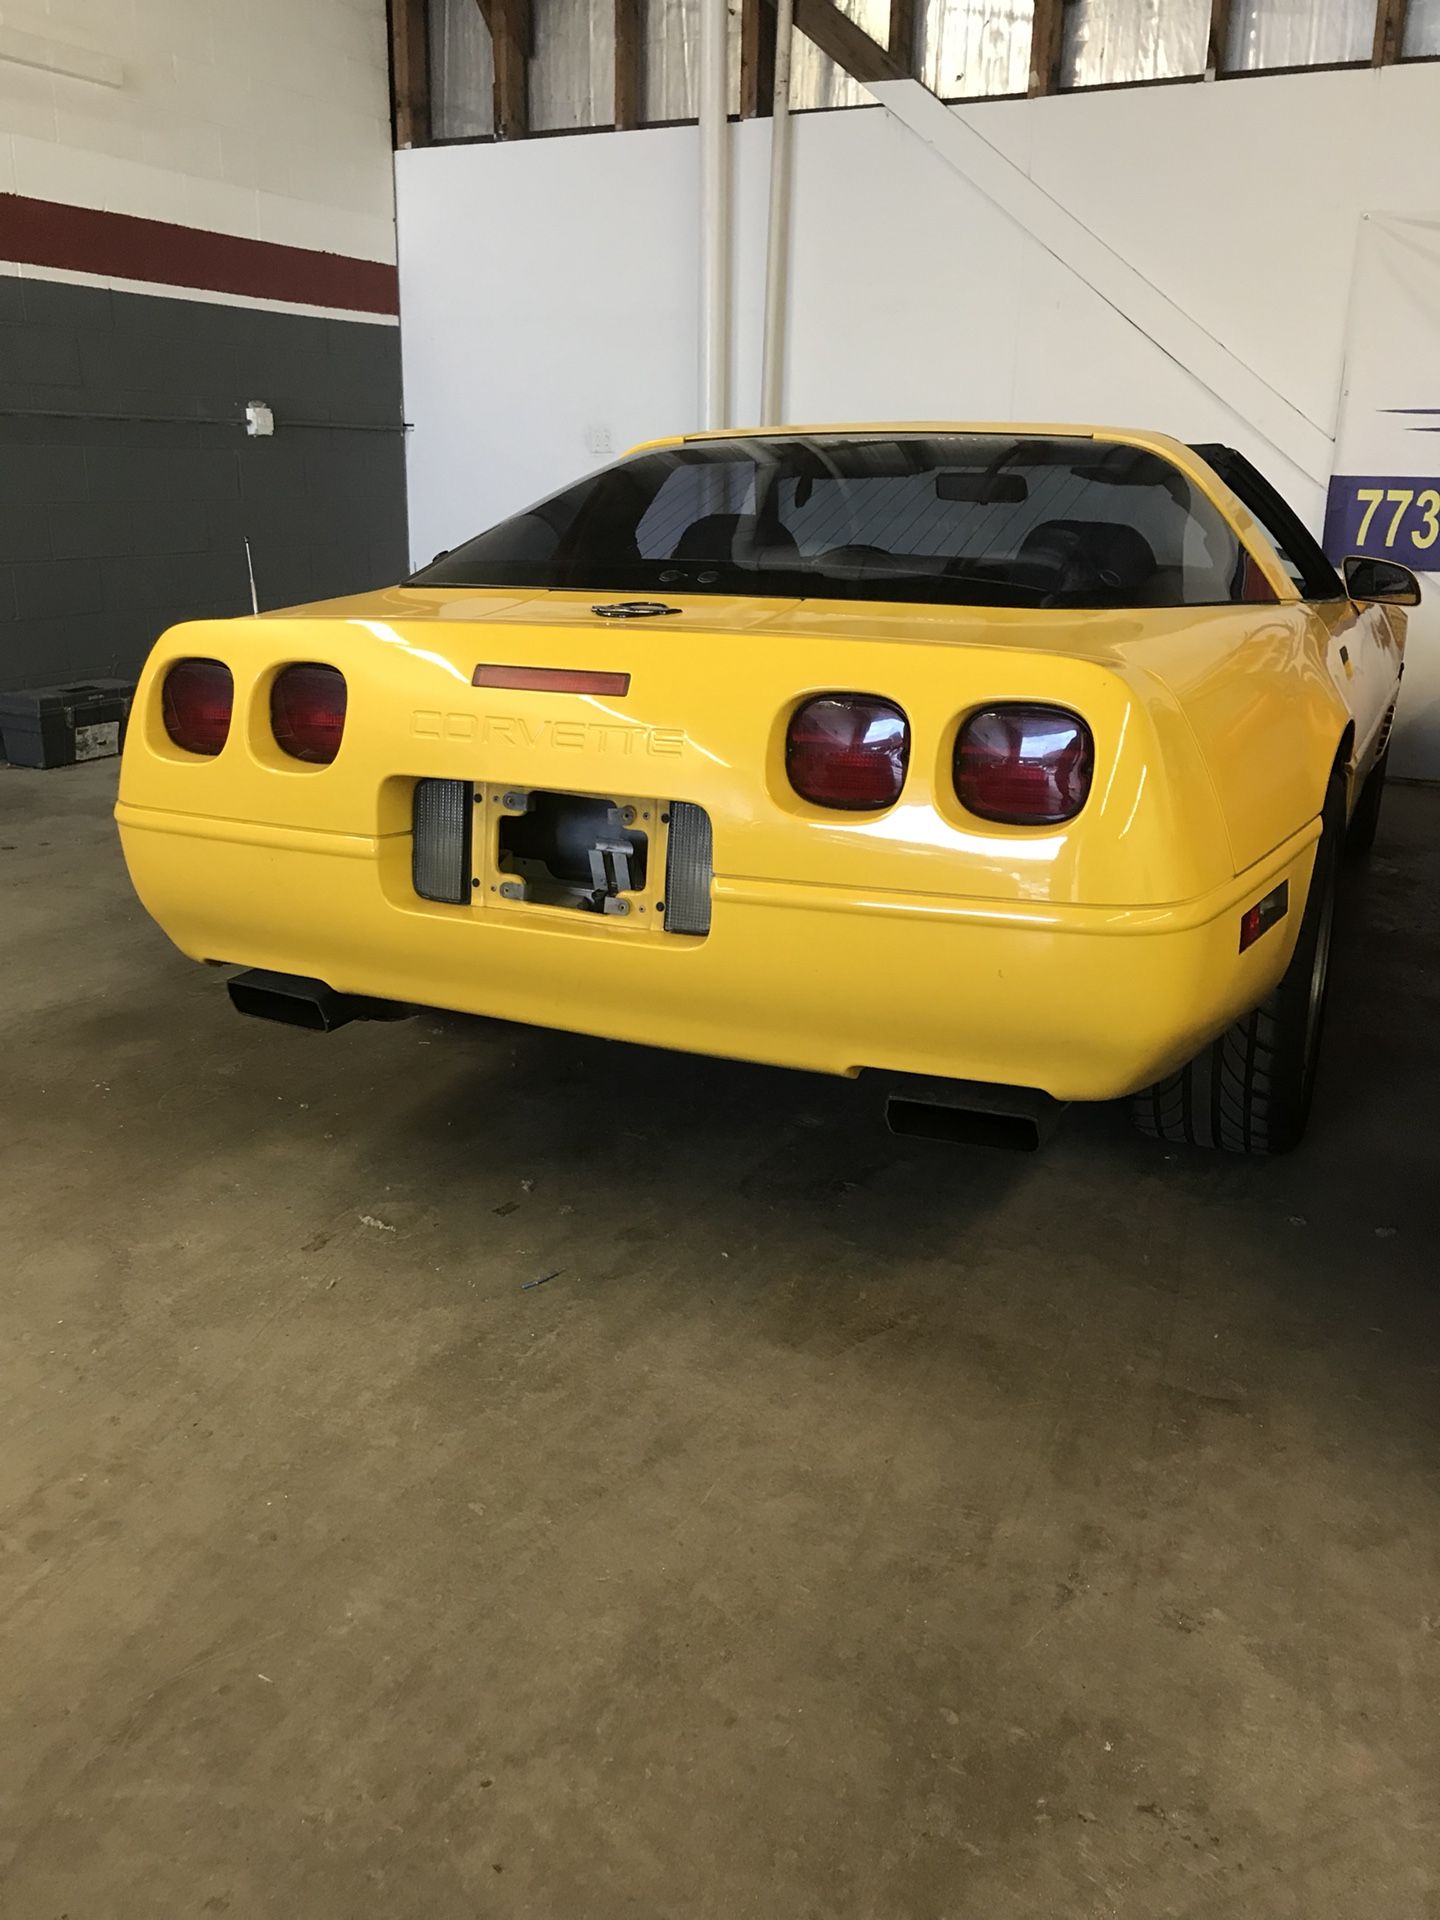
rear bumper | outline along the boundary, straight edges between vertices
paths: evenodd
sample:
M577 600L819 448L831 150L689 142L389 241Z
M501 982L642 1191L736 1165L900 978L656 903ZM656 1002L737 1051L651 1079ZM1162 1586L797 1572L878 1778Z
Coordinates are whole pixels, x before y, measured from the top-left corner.
M1109 1100L1151 1084L1264 997L1286 966L1299 926L1319 823L1226 887L1182 906L1115 910L985 901L716 876L712 930L704 940L618 937L613 928L578 915L532 918L429 905L409 891L409 834L373 838L216 820L122 804L116 813L128 868L143 904L181 950L193 957L310 976L344 993L408 1002L639 1043L841 1075L867 1068L1037 1088L1060 1100ZM1242 956L1238 951L1239 913L1284 878L1291 880L1291 914Z

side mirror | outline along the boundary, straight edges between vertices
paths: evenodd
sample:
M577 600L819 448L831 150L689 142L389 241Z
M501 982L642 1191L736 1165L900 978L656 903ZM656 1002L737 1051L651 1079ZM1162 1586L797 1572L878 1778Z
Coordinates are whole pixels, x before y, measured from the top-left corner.
M1343 563L1342 570L1348 595L1353 601L1401 606L1414 606L1420 604L1421 594L1417 577L1407 568L1395 562L1362 556L1349 556Z

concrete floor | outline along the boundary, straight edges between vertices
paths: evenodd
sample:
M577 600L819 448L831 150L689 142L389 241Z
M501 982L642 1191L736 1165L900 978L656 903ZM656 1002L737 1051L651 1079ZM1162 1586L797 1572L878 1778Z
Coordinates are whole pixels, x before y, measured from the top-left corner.
M131 901L108 819L114 763L43 775L0 770L0 1904L5 1920L158 1920L179 1914L397 1920L1083 1920L1090 1916L1419 1920L1440 1908L1440 790L1395 792L1372 863L1353 881L1313 1141L1291 1160L1263 1165L1161 1149L1108 1109L1074 1116L1047 1155L1024 1161L890 1139L853 1086L437 1017L310 1037L232 1016L218 976L177 956Z

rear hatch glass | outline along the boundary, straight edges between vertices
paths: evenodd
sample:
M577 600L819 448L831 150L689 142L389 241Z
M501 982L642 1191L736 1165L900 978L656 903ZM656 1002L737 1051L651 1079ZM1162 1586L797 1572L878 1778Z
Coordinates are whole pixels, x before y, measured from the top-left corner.
M528 588L636 595L721 594L1043 607L1156 607L1229 603L1245 592L1244 553L1222 514L1167 458L1147 449L1068 435L917 434L777 435L692 443L640 453L545 499L441 557L413 577L415 586Z

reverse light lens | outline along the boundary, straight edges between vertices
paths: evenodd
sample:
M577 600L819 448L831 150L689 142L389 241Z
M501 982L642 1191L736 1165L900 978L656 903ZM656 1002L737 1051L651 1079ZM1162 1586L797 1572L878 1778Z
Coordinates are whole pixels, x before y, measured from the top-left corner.
M472 822L475 809L473 786L467 782L437 778L422 778L416 782L413 807L413 882L416 893L429 900L458 904L470 899L472 891Z
M348 690L342 673L331 667L314 663L286 667L274 680L271 696L271 724L276 743L290 756L311 764L327 764L335 760L344 733Z
M711 926L711 889L713 878L713 832L711 818L704 809L691 803L673 802L670 807L665 886L664 924L666 932L704 936Z
M186 751L211 757L218 755L226 743L233 713L234 685L230 668L214 659L194 658L180 661L170 668L163 683L162 708L165 727L172 741Z
M1093 777L1094 749L1090 729L1077 715L1057 707L1016 703L981 710L965 721L956 742L953 777L958 798L969 811L985 819L1012 825L1053 825L1072 819L1086 803Z
M821 696L804 703L791 718L786 741L787 776L798 795L816 805L843 810L872 811L890 806L898 799L904 783L909 751L909 726L904 712L891 702L871 696L846 693Z

